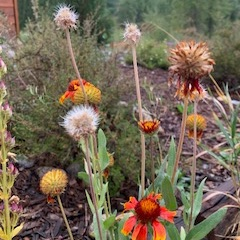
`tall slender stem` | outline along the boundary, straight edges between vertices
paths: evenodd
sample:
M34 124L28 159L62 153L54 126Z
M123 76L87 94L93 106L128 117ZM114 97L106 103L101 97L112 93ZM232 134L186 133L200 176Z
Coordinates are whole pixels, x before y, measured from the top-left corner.
M143 121L142 107L141 98L140 86L138 72L137 60L136 51L136 47L133 43L132 48L133 62L134 70L134 74L136 89L137 99L138 103L139 119L141 121ZM144 134L140 131L141 137L141 197L145 196L144 195L145 185L145 163L146 159L145 146L145 138Z
M66 29L66 33L67 41L69 52L71 59L73 67L79 80L81 89L83 93L85 101L85 104L88 104L87 96L85 91L82 79L79 71L77 66L74 54L71 41L69 29Z
M59 195L57 195L58 205L59 203L60 208L65 224L67 228L68 233L71 240L74 240L69 224L64 210L61 199Z
M150 136L150 152L151 168L151 179L153 187L153 191L155 191L154 181L155 179L155 168L153 154L153 138L154 137Z
M7 154L5 146L5 131L4 127L2 127L1 132L1 155L2 173L2 190L4 206L4 218L5 226L3 226L4 228L5 234L7 235L8 239L13 239L10 237L11 233L11 222L10 218L9 201L9 191L7 187ZM1 122L1 126L3 125Z
M180 134L179 139L177 150L176 157L174 165L173 172L171 180L171 183L174 184L175 176L177 172L180 158L182 150L183 143L185 132L186 123L187 115L188 101L187 97L185 98L184 99L184 104L182 117L181 130Z
M193 224L192 222L193 218L193 214L194 196L195 188L196 170L196 162L197 144L197 101L194 101L194 131L193 148L193 157L192 164L191 181L190 198L190 205L191 209L189 219L189 230L191 230Z
M89 179L90 189L92 199L96 216L97 223L98 227L99 235L100 240L103 240L101 227L100 220L98 212L97 201L94 189L93 182L92 173L92 169L89 154L89 144L88 137L85 137L84 139L86 147L86 159L88 170Z

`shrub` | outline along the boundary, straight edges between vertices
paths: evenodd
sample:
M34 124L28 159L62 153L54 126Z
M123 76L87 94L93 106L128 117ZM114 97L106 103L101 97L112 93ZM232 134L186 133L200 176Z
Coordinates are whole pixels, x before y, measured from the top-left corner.
M167 58L167 46L166 42L157 42L156 40L145 38L143 38L139 44L138 48L137 49L138 61L139 65L141 65L147 68L151 69L158 68L167 69L169 65ZM126 62L128 63L132 63L132 59L130 55L129 54L126 58Z

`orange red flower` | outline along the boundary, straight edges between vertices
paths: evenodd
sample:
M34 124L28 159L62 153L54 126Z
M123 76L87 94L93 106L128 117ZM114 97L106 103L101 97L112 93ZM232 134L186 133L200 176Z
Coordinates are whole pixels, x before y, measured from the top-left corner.
M143 133L147 134L152 135L158 131L159 130L160 122L159 120L155 119L153 120L139 121L138 124L139 128Z
M65 99L69 98L74 104L81 104L85 103L84 93L83 92L78 79L74 80L73 80L69 83L67 91L60 97L59 101L62 105L64 103ZM101 91L92 84L83 79L82 79L84 90L87 97L87 101L92 104L99 104L101 100Z
M166 240L166 231L164 225L160 221L160 219L173 223L173 219L176 214L176 211L170 211L164 207L161 206L158 201L162 196L159 194L150 193L147 197L145 197L138 202L135 197L130 197L130 200L124 204L124 211L133 211L133 216L130 216L126 222L125 222L123 227L121 231L125 236L129 235L132 231L132 240L147 240L148 226L151 226L153 230L153 240Z

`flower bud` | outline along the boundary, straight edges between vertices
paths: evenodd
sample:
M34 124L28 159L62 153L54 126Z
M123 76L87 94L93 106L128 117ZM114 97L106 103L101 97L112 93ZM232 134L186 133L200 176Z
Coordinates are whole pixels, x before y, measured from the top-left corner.
M20 204L20 200L18 196L13 195L9 200L9 204L10 210L11 212L19 214L22 213L23 209L22 205Z
M15 137L12 137L10 132L8 131L6 131L5 134L5 143L6 147L8 150L12 149L15 145Z
M8 165L8 171L11 175L16 176L17 176L19 172L17 168L15 167L13 163L10 162Z
M7 102L2 106L2 110L3 116L4 116L6 121L7 121L11 118L12 114L12 107L10 107L10 106Z

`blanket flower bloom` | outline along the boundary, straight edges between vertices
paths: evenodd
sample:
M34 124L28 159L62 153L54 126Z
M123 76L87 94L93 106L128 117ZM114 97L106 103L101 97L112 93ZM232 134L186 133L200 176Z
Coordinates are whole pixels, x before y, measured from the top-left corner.
M60 97L59 101L62 105L63 104L65 100L69 98L74 104L81 104L85 103L84 93L83 92L81 88L80 83L78 79L74 80L72 80L69 84L66 92ZM87 97L88 103L96 105L100 103L101 99L101 91L92 84L83 79L82 80L84 89Z
M160 123L160 121L156 119L152 120L150 120L140 121L138 123L139 129L144 133L148 135L152 135L156 133L159 129Z
M169 222L173 223L173 219L177 212L173 211L170 211L164 207L161 206L158 201L162 196L159 194L150 193L147 197L145 197L138 202L135 197L130 197L130 200L124 204L124 211L132 211L134 215L129 217L127 221L125 222L121 232L126 236L133 231L132 236L132 240L147 240L148 226L152 226L153 232L153 240L166 240L166 231L164 226L159 220L160 218Z
M169 71L170 75L170 83L173 77L177 75L178 89L176 95L180 96L180 98L187 97L193 98L196 96L198 99L202 97L203 87L199 84L199 80L204 76L208 75L213 69L213 65L215 64L214 60L210 58L210 53L206 43L204 42L195 43L195 41L188 42L181 42L177 44L176 48L171 50L169 59L170 63ZM195 91L195 92L192 96L191 94ZM196 94L197 91L200 94Z
M61 5L59 5L54 15L54 20L56 24L59 28L63 29L63 30L72 28L75 29L77 28L77 25L76 25L78 17L78 14L75 13L70 6L67 6L63 4Z
M200 140L206 127L206 122L205 118L201 115L200 114L196 114L196 124L197 136L197 140ZM188 137L190 138L194 138L194 122L195 114L192 114L188 116L186 122L186 127L188 130Z
M66 130L69 135L74 139L78 141L79 140L83 137L87 137L95 132L98 126L99 122L99 116L94 109L90 106L81 105L79 106L74 106L66 115L63 119L65 120L60 124L66 129Z

